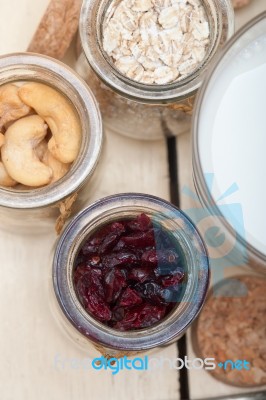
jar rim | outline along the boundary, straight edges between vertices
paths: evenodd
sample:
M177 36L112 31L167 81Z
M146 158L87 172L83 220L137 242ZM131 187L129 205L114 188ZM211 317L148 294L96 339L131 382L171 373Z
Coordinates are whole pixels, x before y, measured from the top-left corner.
M53 286L57 301L63 313L74 327L88 339L96 343L114 349L136 351L148 349L174 341L187 329L202 308L206 295L209 283L209 262L206 247L197 229L189 218L180 210L167 201L154 196L137 193L122 193L101 199L86 208L74 217L62 233L57 243L53 260ZM123 332L108 327L99 322L84 310L74 292L72 280L73 261L79 245L88 233L85 227L92 225L107 212L111 215L116 215L132 208L138 212L149 210L164 216L171 221L175 220L176 229L182 229L182 236L186 231L186 240L189 240L190 252L194 252L193 265L191 270L188 274L188 281L180 304L164 319L154 326L140 330Z
M140 102L158 104L175 102L194 95L202 83L203 77L211 59L216 52L232 35L234 31L234 13L232 4L230 0L201 0L206 4L211 5L216 18L217 32L215 36L209 53L202 63L194 72L184 79L165 85L147 85L127 78L111 65L106 58L100 46L99 31L102 21L102 15L111 0L84 0L82 5L80 17L79 28L80 35L83 51L88 62L98 77L109 87L119 94L129 99Z
M213 81L217 72L225 58L229 58L230 52L235 52L237 43L248 31L264 20L266 20L266 12L263 12L244 25L227 43L221 53L216 56L213 61L204 83L197 97L195 104L195 110L192 121L192 127L193 175L194 184L202 204L209 210L211 209L216 216L220 218L228 233L232 237L234 237L234 229L224 216L218 206L212 194L204 177L204 173L202 163L200 158L199 143L199 122L204 100L210 85ZM266 255L261 252L245 240L245 238L239 233L238 238L239 242L257 259L265 263L266 259ZM247 37L247 42L251 41L251 37Z
M82 187L92 174L98 162L102 146L103 136L102 120L98 104L91 90L78 74L69 67L63 63L50 57L33 53L13 53L0 56L0 85L13 82L26 81L38 81L51 86L60 91L67 97L77 112L82 126L82 141L80 151L77 159L71 167L69 172L62 178L53 184L40 188L34 188L27 190L20 190L9 188L0 187L0 206L19 209L33 209L41 207L46 207L62 200L76 192ZM64 91L71 93L71 98Z

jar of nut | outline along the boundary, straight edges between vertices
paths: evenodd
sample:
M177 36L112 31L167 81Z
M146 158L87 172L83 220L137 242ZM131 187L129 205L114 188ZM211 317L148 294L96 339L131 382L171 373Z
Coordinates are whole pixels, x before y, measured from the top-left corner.
M89 193L86 183L90 179L99 159L102 142L102 126L100 113L95 98L85 83L71 70L61 63L47 57L28 53L6 55L0 58L0 143L1 149L0 172L0 216L2 225L17 231L43 231L55 225L59 232L73 208L82 207Z
M231 0L84 0L80 18L80 34L83 51L76 64L76 69L92 86L100 104L106 126L113 131L138 139L158 139L170 134L175 135L186 131L190 126L190 117L193 107L193 97L201 84L206 70L214 56L233 33L234 17Z
M169 344L181 337L200 311L206 296L209 280L209 263L205 246L197 230L185 214L166 201L150 195L129 193L111 196L98 201L82 211L69 223L57 242L52 264L53 289L52 309L56 319L65 333L86 351L96 355L99 351L107 358L128 356L138 352Z

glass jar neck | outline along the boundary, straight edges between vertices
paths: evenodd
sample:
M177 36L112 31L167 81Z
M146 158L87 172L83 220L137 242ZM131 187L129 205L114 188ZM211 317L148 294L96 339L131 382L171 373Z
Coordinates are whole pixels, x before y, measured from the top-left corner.
M233 34L234 26L234 15L232 5L230 0L202 0L210 25L210 45L206 57L193 73L186 78L166 85L148 85L136 82L127 78L117 70L106 56L102 44L102 28L107 9L110 5L110 0L85 0L82 7L80 19L80 34L82 46L87 60L95 72L105 84L121 95L129 99L144 103L157 104L171 103L184 99L193 95L201 85L204 75L210 61L219 49L229 38Z

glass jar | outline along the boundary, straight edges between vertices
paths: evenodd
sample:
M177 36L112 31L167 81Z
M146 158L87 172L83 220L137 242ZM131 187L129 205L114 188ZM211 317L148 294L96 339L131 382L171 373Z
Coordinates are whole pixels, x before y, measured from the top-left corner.
M216 233L210 241L210 246L220 253L221 267L243 266L247 264L261 272L266 273L266 248L265 244L266 230L266 214L265 210L266 194L264 182L265 178L265 113L264 106L266 99L264 86L266 67L266 11L246 25L236 34L226 46L223 52L213 65L198 97L193 124L193 164L194 182L199 198L207 213L205 230L217 226ZM224 236L224 243L215 243L215 237L219 240ZM223 277L224 269L220 267L220 275L218 280ZM216 259L212 258L213 264L220 258L216 254Z
M234 275L217 283L210 289L202 312L192 326L191 333L192 346L196 357L203 359L211 356L216 367L213 369L205 369L212 377L225 384L243 388L258 388L266 385L265 369L265 360L260 349L263 349L265 341L264 329L266 320L265 286L266 282L265 277L255 274L246 273L239 275ZM242 368L237 365L237 363L242 364ZM222 367L218 364L222 363Z
M160 139L169 134L174 135L187 131L190 126L190 116L192 109L192 98L201 84L206 71L212 58L233 33L234 25L234 15L231 0L202 0L210 27L210 41L205 58L190 75L181 80L165 85L139 83L126 77L117 70L110 61L103 50L102 29L107 13L112 2L108 0L84 0L80 17L80 36L84 54L81 54L75 67L79 73L93 88L101 107L106 127L116 132L133 138L144 139ZM113 3L117 5L118 1Z
M59 205L72 199L78 193L77 199L74 206L74 210L79 210L83 207L91 190L91 178L98 162L102 145L102 124L101 117L97 103L91 91L83 80L73 71L62 63L44 56L28 53L18 53L0 56L0 85L15 82L37 81L51 86L66 96L72 104L80 118L82 133L81 147L77 158L66 175L58 181L45 187L28 189L20 189L0 187L0 207L1 229L8 229L23 233L42 232L52 228L55 224L56 219L59 215ZM66 213L70 211L69 204L65 204Z
M55 294L52 305L56 319L67 334L87 352L93 349L99 351L106 356L113 356L128 355L138 352L169 344L179 338L197 316L204 302L208 287L209 277L209 269L208 258L204 244L196 228L182 212L166 201L150 195L129 193L116 195L101 199L78 214L68 225L57 242L53 258L52 267L53 290ZM75 259L85 239L100 227L112 221L135 217L143 212L148 215L152 220L171 232L179 244L182 250L187 277L186 285L180 303L162 321L151 327L140 330L123 332L111 328L99 322L86 312L80 304L73 286L72 276Z

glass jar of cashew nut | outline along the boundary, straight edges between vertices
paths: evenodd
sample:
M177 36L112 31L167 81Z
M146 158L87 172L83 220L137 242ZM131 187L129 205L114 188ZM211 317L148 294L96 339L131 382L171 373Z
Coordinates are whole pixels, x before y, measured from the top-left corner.
M201 84L206 70L214 56L234 32L234 15L231 0L84 0L80 17L80 35L83 51L76 64L76 70L92 87L100 104L106 128L127 136L140 139L159 139L165 136L179 134L187 130L190 126L194 95Z
M0 209L1 229L26 233L40 232L55 229L59 232L70 213L83 207L91 191L91 178L99 159L102 145L102 125L100 113L94 96L83 80L73 71L65 65L50 58L30 53L19 53L0 56L0 145L1 149L0 172Z

